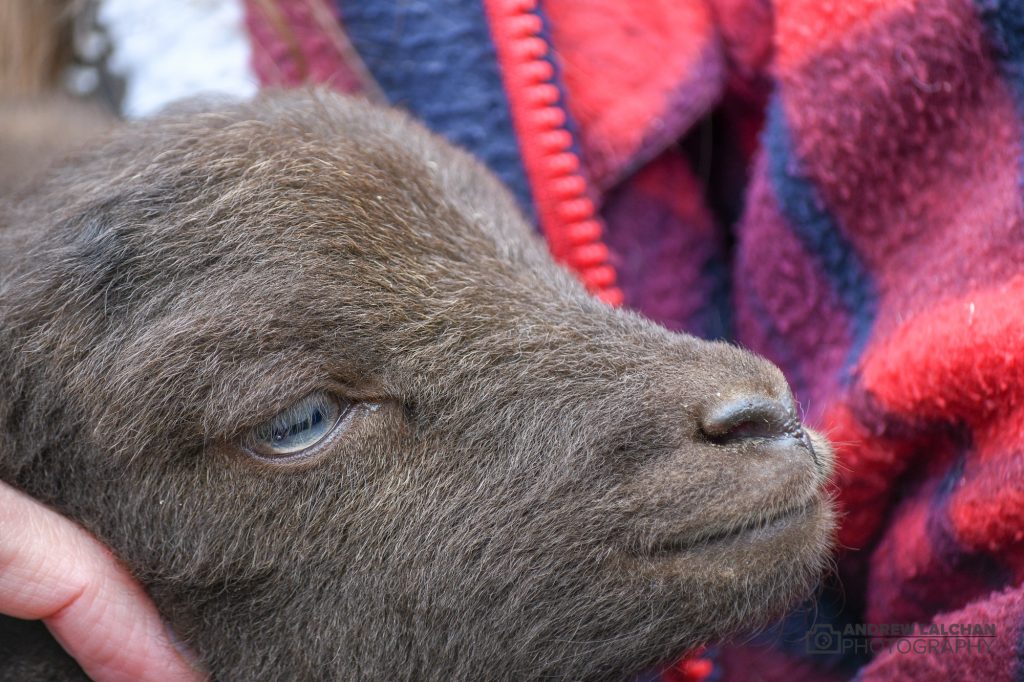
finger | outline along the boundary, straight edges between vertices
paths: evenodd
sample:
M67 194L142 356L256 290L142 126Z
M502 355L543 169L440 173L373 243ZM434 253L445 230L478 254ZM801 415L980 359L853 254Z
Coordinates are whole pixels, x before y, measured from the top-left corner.
M0 612L18 618L43 620L54 636L90 677L98 682L114 682L144 680L183 682L204 678L174 646L155 607L143 590L105 547L77 525L0 481Z

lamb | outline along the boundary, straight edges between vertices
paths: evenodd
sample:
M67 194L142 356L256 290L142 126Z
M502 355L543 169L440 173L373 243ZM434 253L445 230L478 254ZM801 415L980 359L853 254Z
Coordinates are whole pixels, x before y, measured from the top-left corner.
M826 489L833 458L826 439L801 425L785 379L771 363L733 346L669 332L636 314L600 303L549 257L508 194L481 165L401 114L322 91L267 93L251 103L194 103L120 130L67 162L2 214L0 251L0 477L78 521L114 550L216 680L341 679L621 679L672 660L694 646L764 622L811 592L827 558L835 519ZM56 680L82 676L35 624L0 618L1 679L32 669Z

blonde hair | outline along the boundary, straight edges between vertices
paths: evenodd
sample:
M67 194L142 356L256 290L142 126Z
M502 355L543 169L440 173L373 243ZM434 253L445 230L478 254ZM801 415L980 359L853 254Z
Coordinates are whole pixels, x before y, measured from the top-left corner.
M11 96L37 95L51 90L56 86L63 71L73 58L72 27L74 13L81 3L74 0L4 0L0 5L0 92L4 97Z

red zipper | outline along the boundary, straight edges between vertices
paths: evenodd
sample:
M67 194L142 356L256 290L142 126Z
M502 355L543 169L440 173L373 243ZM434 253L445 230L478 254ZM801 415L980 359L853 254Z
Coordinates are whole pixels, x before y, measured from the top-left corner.
M483 0L492 33L522 157L541 228L554 258L570 267L593 294L612 305L621 305L623 293L616 285L617 274L609 261L609 251L602 239L604 228L592 199L589 184L582 173L579 156L572 151L573 138L566 126L567 115L560 101L560 91L554 83L554 69L546 57L551 49L543 37L543 21L537 13L537 0Z
M623 293L616 285L617 274L609 261L609 250L602 240L603 224L592 200L589 184L581 171L581 160L572 150L572 135L566 127L567 114L562 107L559 89L554 83L554 69L545 57L550 49L542 34L543 21L537 13L538 0L483 0L498 58L525 169L532 192L541 228L554 258L568 265L597 297L614 306L622 305ZM704 650L697 649L664 674L665 681L684 680L698 682L710 675L712 662L699 656Z

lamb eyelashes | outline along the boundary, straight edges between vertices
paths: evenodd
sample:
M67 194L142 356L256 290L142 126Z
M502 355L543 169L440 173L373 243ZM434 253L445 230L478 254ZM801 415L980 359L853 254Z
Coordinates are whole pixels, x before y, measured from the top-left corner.
M253 428L242 440L243 449L260 458L274 460L304 458L318 451L328 442L352 409L353 404L328 393L320 391L307 396L265 422Z

